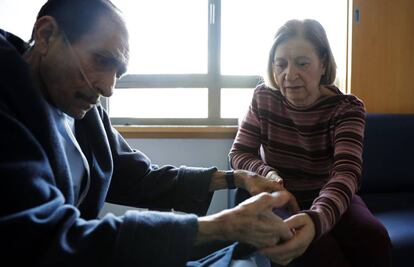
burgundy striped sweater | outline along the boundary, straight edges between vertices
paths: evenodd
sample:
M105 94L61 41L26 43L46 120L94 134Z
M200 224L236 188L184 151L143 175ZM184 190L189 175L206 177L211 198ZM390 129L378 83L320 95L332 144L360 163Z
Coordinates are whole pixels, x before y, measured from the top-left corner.
M295 107L288 103L279 91L270 89L264 85L259 85L255 90L252 102L246 115L240 126L229 156L233 168L249 170L265 176L270 171L274 170L283 178L286 189L295 195L301 207L312 219L315 225L316 233L315 239L327 232L337 223L341 216L347 209L352 198L359 186L362 164L363 136L365 121L365 109L363 103L353 95L345 95L333 86L329 87L336 95L323 97L310 106L305 108Z

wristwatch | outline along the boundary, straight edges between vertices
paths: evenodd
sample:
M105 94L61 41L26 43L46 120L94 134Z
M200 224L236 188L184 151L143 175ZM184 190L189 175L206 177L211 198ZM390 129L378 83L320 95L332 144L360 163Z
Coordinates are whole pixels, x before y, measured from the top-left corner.
M234 189L236 188L234 175L234 171L232 170L227 170L229 171L225 171L225 177L227 184L228 189Z

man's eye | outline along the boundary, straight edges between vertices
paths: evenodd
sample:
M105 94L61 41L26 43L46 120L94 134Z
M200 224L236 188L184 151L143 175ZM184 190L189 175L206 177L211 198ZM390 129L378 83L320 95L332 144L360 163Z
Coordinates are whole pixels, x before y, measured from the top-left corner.
M297 64L301 67L305 67L309 65L309 63L307 62L301 62Z
M98 67L105 68L112 67L114 62L113 61L113 60L107 57L100 55L95 55L95 63L96 63Z

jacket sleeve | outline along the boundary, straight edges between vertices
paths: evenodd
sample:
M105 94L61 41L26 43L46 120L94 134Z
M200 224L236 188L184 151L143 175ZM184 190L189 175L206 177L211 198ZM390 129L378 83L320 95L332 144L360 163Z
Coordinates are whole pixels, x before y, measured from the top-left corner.
M39 113L44 102L40 101L31 82L30 77L22 59L4 40L0 38L0 182L0 249L3 262L13 262L13 265L38 266L183 266L187 258L197 234L197 220L195 215L178 215L155 212L141 212L131 211L121 217L116 217L110 214L101 219L85 220L77 208L62 191L61 181L64 180L50 163L56 160L48 151L48 147L59 146L58 142L50 137L54 124L47 120L44 113Z
M76 207L65 202L65 198L54 182L54 178L46 156L37 142L24 127L5 114L1 112L0 121L2 128L0 135L0 175L2 182L0 189L1 202L0 217L0 245L4 261L7 258L14 263L33 265L40 263L46 265L85 266L117 266L180 266L184 264L189 254L197 232L197 220L195 215L177 215L166 213L132 211L121 217L116 217L110 214L99 220L83 220Z
M132 149L118 132L112 127L107 114L104 110L100 108L99 113L104 126L111 150L113 161L114 169L107 199L108 202L125 205L158 210L174 210L201 215L206 213L212 197L212 193L208 192L212 174L217 170L215 167L209 168L185 167L164 166L160 167L152 163L146 155L138 150Z

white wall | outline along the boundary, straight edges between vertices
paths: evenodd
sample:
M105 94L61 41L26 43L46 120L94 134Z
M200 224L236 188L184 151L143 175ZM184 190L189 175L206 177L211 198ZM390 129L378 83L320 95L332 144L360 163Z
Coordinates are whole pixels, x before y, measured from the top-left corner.
M228 169L227 156L233 141L232 139L127 139L130 146L141 151L149 157L153 163L161 166L166 164L177 166L183 165L197 167L208 167L215 166L220 169ZM215 193L209 209L208 214L214 213L227 208L227 190L220 190ZM101 215L110 212L121 216L127 209L131 209L131 207L120 206L107 203L102 211Z

